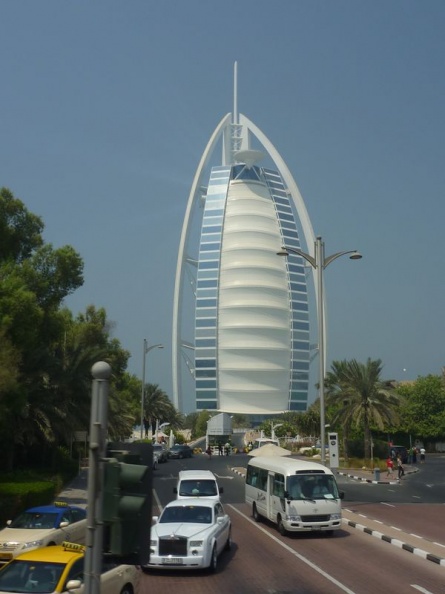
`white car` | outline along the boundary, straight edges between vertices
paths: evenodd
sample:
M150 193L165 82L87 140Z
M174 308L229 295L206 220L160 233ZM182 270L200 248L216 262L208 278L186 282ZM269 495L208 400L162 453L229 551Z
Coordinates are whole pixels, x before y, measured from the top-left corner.
M150 561L148 565L141 567L146 574L151 568L164 569L192 569L207 568L216 572L219 554L224 550L231 550L231 521L219 501L201 498L190 498L186 500L176 500L169 503L164 509L160 517L152 518L157 522L151 527L150 544Z
M84 543L86 534L86 510L80 507L69 505L65 502L57 502L53 504L31 508L23 512L13 520L8 520L6 527L0 531L0 565L6 563L21 553L42 547L61 544L64 540L76 543Z
M223 488L218 485L216 477L210 470L184 470L179 472L177 486L172 490L176 495L176 499L183 499L193 497L199 497L217 500L220 500L220 496L223 492Z

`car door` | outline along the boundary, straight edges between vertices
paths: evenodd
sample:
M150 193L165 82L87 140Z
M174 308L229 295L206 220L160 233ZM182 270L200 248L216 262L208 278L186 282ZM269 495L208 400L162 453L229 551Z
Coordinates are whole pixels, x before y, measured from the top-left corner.
M214 507L214 516L217 547L218 554L222 551L224 547L228 537L228 532L227 530L228 526L225 520L225 514L221 504L217 502ZM222 524L218 522L218 518L219 519L223 518Z

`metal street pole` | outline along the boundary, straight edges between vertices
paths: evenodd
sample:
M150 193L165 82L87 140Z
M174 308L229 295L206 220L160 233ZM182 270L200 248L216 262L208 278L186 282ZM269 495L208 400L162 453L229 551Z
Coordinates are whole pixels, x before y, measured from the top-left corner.
M325 258L325 247L323 242L321 236L317 236L314 246L314 256L309 255L301 250L285 246L276 254L282 256L288 256L290 252L300 256L304 259L316 270L317 276L317 307L318 329L319 372L320 425L321 464L326 464L325 437L325 396L324 389L325 367L325 338L324 334L325 324L324 315L325 311L324 304L324 298L323 273L325 268L332 262L343 255L350 254L350 259L361 259L362 255L356 250L350 250L338 252Z
M141 440L143 439L144 423L144 419L145 389L145 382L146 360L146 356L149 351L155 348L163 349L165 347L161 344L158 344L150 346L147 346L147 341L145 338L143 341L143 362L142 377L141 400L141 425L140 436Z
M103 498L103 461L106 451L106 443L108 408L108 399L109 379L111 375L111 366L105 362L96 362L91 369L93 377L89 443L89 460L87 498L87 523L85 561L85 594L100 594L100 582L103 548L103 529L102 520Z

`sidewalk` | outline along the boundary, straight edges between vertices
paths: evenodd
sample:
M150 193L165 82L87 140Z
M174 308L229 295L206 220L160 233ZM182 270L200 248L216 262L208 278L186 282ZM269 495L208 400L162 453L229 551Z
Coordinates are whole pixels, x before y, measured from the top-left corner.
M383 524L380 522L354 512L343 507L342 512L342 520L345 525L354 528L415 555L445 567L445 548L443 545L427 540L416 535L405 532L395 527ZM393 478L386 476L386 471L381 474L379 481L370 470L356 469L349 469L347 470L338 470L337 473L355 480L378 484L400 484L396 476ZM246 467L233 467L231 470L240 476L245 477L246 471ZM405 465L405 474L409 474L418 471L418 467Z
M378 471L378 468L373 471L366 469L335 469L335 472L340 475L357 480L363 481L375 484L398 484L397 471L393 471L393 477L387 477L387 471ZM416 466L410 465L404 465L405 475L417 472L419 470Z

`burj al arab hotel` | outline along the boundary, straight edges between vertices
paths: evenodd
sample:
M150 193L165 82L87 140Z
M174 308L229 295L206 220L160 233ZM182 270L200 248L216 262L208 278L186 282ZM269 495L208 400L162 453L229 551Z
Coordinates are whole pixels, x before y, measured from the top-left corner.
M175 282L172 347L173 403L180 411L186 413L203 410L254 415L271 415L289 411L305 411L308 403L311 352L308 289L308 281L314 284L314 278L300 255L291 252L286 259L276 255L283 245L298 250L314 245L315 237L303 199L286 164L267 137L237 108L237 67L235 63L233 112L224 116L211 136L201 158L191 187L180 240Z

